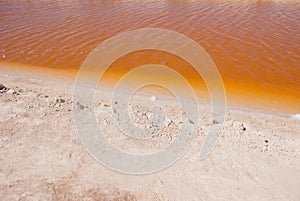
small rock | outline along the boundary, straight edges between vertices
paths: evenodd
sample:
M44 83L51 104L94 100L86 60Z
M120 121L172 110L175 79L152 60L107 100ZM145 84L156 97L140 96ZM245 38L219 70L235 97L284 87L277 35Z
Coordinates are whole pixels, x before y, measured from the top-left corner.
M264 140L265 144L266 143L270 142L268 140Z
M213 120L212 123L214 124L218 124L220 123L216 120Z
M244 123L243 125L242 123L241 130L246 131L246 126L245 128Z
M65 103L65 100L61 98L57 99L56 98L56 103Z
M104 104L104 107L109 107L109 105L108 104Z
M171 119L167 126L169 127L170 126L175 122L172 120Z
M7 87L2 84L0 84L0 93L6 92L8 89Z
M0 90L7 89L3 84L0 84Z
M189 123L191 124L195 124L194 123L193 121L189 119Z
M6 91L8 92L6 93L13 94L18 94L15 90L11 89L10 89Z
M79 107L79 109L83 110L81 109L87 108L89 107L82 105L79 101L75 104Z

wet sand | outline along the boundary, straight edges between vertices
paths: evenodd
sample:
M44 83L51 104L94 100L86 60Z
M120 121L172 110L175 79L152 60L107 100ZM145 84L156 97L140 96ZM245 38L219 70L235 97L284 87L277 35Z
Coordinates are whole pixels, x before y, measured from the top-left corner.
M281 200L299 200L300 160L299 162L300 132L299 119L293 118L287 114L276 114L242 108L236 109L228 108L225 126L218 139L218 144L210 156L204 162L198 159L200 149L208 128L213 123L209 117L209 109L208 104L203 103L201 109L203 114L197 137L193 142L192 147L188 153L174 165L163 171L154 174L143 176L133 176L121 174L106 168L92 158L81 143L76 131L72 115L72 96L73 82L59 81L49 78L31 78L24 76L8 74L1 72L0 77L1 83L8 88L0 93L0 106L1 110L0 123L0 150L1 154L0 173L0 200L7 200L176 200ZM113 125L109 118L102 113L111 110L111 104L105 97L106 91L101 91L101 98L97 100L95 109L100 125L109 130ZM153 102L145 95L131 103L146 108ZM166 101L163 97L159 97L162 105L168 104L170 108L177 108L172 102ZM164 131L160 137L154 136L158 140L168 140L169 133ZM133 147L140 145L133 141L126 138L126 146ZM113 133L116 142L125 139L117 133ZM175 126L180 122L174 120Z

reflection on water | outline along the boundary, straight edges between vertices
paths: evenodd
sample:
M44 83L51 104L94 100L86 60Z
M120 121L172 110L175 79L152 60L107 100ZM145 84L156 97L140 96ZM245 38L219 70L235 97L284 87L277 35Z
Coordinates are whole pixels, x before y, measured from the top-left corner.
M91 51L102 41L123 31L146 27L152 27L170 29L184 34L198 42L211 56L215 62L224 80L227 89L236 95L240 93L247 94L252 91L258 94L268 94L268 96L289 101L295 109L300 109L296 102L300 102L300 85L299 81L300 73L300 3L268 0L260 1L211 1L205 0L194 1L186 0L134 1L126 0L120 1L102 0L57 0L53 1L23 0L1 0L0 5L0 56L2 60L56 68L79 68L86 56ZM160 58L162 63L167 63L165 54L149 53L131 54L131 60L125 58L115 64L115 73L121 72L127 66L138 64L148 58ZM167 57L169 62L173 57Z

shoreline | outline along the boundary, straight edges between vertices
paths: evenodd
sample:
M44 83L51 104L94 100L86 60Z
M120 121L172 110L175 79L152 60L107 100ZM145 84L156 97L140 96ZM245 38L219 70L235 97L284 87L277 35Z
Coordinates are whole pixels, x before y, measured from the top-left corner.
M286 99L277 97L277 100L274 94L269 94L265 91L261 91L252 89L245 88L241 88L241 86L233 86L231 83L230 85L225 83L225 91L226 95L227 107L249 111L255 111L265 113L285 115L286 114L291 115L295 115L300 114L300 107L297 103L298 98L292 98ZM27 78L43 79L47 79L51 81L62 82L69 84L74 85L77 76L78 70L76 69L60 69L44 67L38 67L30 65L7 62L0 62L0 73L9 75L22 77ZM203 88L198 90L197 95L198 100L206 102L209 102L209 93L206 86L199 86ZM116 84L115 81L108 80L106 79L103 87L107 90L112 90L112 85ZM148 90L150 95L152 90Z

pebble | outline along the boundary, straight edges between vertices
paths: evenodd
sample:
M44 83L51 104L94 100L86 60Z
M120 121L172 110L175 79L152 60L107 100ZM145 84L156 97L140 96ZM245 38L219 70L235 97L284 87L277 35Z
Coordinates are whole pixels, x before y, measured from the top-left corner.
M246 131L246 126L245 128L244 123L243 125L242 123L241 130Z
M218 124L220 123L216 120L213 120L212 123L214 124Z
M83 105L79 102L76 103L76 104L81 110L85 108L89 108L88 107Z
M61 98L57 99L56 98L56 103L65 103L65 100Z

